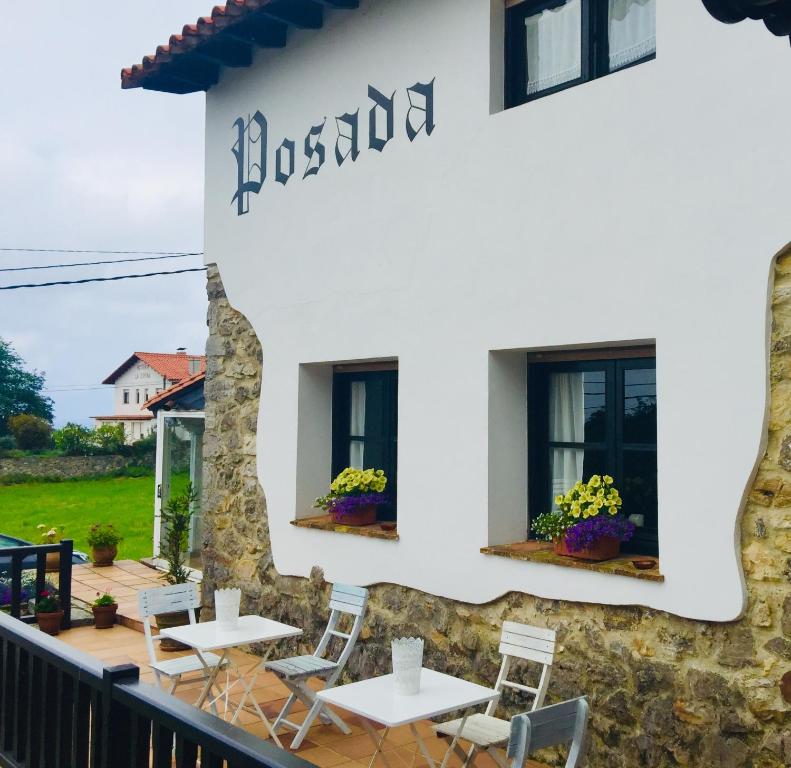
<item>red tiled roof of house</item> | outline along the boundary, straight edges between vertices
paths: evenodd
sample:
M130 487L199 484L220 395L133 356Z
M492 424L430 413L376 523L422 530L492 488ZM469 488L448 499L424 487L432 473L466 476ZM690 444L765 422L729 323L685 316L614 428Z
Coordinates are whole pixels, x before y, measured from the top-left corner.
M286 44L289 27L318 30L322 27L326 8L353 9L359 7L359 0L232 0L223 5L216 5L209 16L200 17L196 23L185 25L180 34L171 35L167 44L158 46L154 54L145 56L141 63L121 70L122 88L143 88L181 94L207 90L219 81L221 67L246 67L251 65L253 48L283 48Z
M168 388L157 394L141 405L141 409L148 409L152 404L156 404L167 400L205 379L205 370L204 370Z
M100 421L118 421L133 420L135 421L150 420L154 418L153 414L118 414L110 416L91 416L90 418Z
M164 353L134 352L128 359L104 380L101 384L114 384L117 379L137 361L145 363L169 381L178 382L193 375L190 369L191 361L199 361L199 371L205 371L206 365L206 358L202 355L189 355L185 353Z

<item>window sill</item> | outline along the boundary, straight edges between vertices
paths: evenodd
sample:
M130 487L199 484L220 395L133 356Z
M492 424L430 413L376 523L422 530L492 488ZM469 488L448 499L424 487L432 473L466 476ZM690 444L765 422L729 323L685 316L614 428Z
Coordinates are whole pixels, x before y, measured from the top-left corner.
M544 563L554 565L628 577L655 582L664 582L665 578L659 571L659 559L652 557L633 555L625 555L608 561L596 562L581 560L555 554L551 543L536 541L524 541L509 544L484 547L479 550L484 554L493 555L532 562ZM632 565L632 559L652 560L656 562L656 569L641 570Z
M306 528L360 536L364 537L397 541L399 537L397 530L383 530L380 524L365 526L352 526L335 523L329 515L321 515L291 521L292 525L301 528Z

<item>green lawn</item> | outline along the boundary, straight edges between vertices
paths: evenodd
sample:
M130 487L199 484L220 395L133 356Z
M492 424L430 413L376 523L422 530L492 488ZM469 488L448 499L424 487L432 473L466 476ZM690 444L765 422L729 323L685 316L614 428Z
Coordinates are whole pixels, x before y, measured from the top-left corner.
M41 535L36 526L40 523L50 526L65 526L64 537L73 539L75 548L90 553L86 538L90 526L97 522L112 522L125 537L119 548L118 559L137 559L152 555L154 476L138 478L123 477L47 483L31 483L15 485L0 485L0 532L38 543Z

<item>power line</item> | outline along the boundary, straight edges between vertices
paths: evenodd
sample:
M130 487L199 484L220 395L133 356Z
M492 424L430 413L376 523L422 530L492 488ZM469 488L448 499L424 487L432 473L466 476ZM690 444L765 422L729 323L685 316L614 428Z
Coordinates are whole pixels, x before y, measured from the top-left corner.
M50 253L87 253L100 254L123 255L180 255L184 252L149 251L143 250L106 250L68 249L23 248L0 247L0 252L27 252Z
M122 280L129 279L144 278L165 275L181 274L190 272L207 271L204 267L177 270L107 277L93 278L88 278L66 281L56 281L33 284L21 284L4 286L0 286L0 290L8 290L26 288L36 288L63 285L69 285Z
M101 265L124 263L157 260L168 259L202 255L202 252L186 252L182 253L175 253L163 255L138 257L136 258L107 260L56 264L40 265L36 265L8 268L0 268L0 272L12 272L34 270Z

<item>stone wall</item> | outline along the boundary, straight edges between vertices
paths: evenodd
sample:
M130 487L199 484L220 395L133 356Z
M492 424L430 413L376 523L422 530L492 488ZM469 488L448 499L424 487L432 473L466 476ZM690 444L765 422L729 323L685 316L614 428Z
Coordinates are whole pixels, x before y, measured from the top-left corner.
M348 667L349 680L389 671L389 641L394 635L419 635L427 638L427 666L492 685L499 665L497 643L502 621L509 619L557 629L559 649L548 694L548 703L587 693L593 708L586 764L594 768L671 767L778 768L791 765L791 361L791 256L790 252L777 262L772 306L771 407L768 444L742 520L741 536L749 602L743 619L726 625L692 621L640 607L619 608L546 600L514 592L484 606L463 604L390 584L373 586L363 640ZM216 268L209 271L208 360L206 388L204 602L210 606L215 587L242 585L244 612L258 612L305 628L299 652L310 652L325 622L328 585L317 567L308 579L281 576L274 569L270 550L265 499L256 477L255 436L263 354L249 323L228 305Z
M141 463L128 457L113 455L103 456L31 456L15 458L0 458L0 483L5 476L16 481L22 478L28 478L32 480L66 480L105 475L134 463Z

